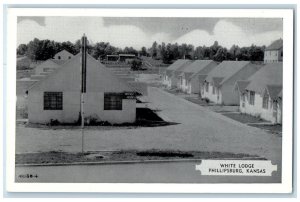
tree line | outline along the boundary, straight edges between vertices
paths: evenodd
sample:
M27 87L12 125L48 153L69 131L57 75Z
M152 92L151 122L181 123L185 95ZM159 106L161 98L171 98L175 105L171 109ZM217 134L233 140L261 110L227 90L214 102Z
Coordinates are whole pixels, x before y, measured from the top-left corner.
M157 59L162 59L164 63L169 63L174 60L179 59L190 59L194 60L196 59L200 60L207 59L218 61L229 60L234 60L257 61L263 61L264 55L265 46L260 46L252 45L248 47L240 47L234 44L229 50L225 47L220 46L216 40L213 45L209 46L210 47L202 46L194 47L193 45L184 43L180 45L176 43L173 44L169 43L167 45L164 43L158 45L155 41L149 50L150 56Z
M252 45L248 47L240 47L234 44L230 49L220 46L216 40L211 46L201 46L195 47L191 44L163 43L159 44L155 41L150 48L143 47L139 50L137 50L132 47L126 47L123 49L116 47L107 42L100 42L93 44L88 43L87 48L88 53L96 59L104 59L106 55L119 54L123 53L128 54L135 54L135 55L152 57L153 59L162 60L164 63L169 64L178 59L189 59L196 60L209 59L217 61L230 60L259 61L263 61L265 46L260 46ZM17 49L17 55L25 55L33 61L50 59L57 53L62 50L66 50L74 55L80 52L81 44L80 39L73 43L69 41L60 43L52 40L40 40L36 38L26 44L20 44Z
M41 60L46 60L53 57L56 53L65 50L75 55L79 53L81 48L81 42L82 41L78 40L74 43L69 41L60 43L61 42L56 42L52 40L40 40L35 38L27 44L20 44L17 48L17 56L26 56L34 61ZM138 55L140 51L138 51L132 47L126 47L123 49L113 46L108 42L100 42L92 45L88 41L87 46L87 52L91 55L96 59L103 59L107 55L124 53L125 54L133 54Z

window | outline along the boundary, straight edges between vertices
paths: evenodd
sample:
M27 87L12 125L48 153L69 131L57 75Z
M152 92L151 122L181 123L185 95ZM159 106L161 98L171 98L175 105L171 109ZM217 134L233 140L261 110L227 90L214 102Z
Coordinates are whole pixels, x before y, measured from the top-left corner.
M180 82L182 86L183 84L183 79L184 78L180 77Z
M122 110L122 94L118 93L104 93L104 110Z
M63 108L63 93L61 92L44 92L44 110L62 110Z
M269 97L267 93L265 93L263 99L262 107L265 109L269 109L268 108Z
M185 80L185 84L187 87L188 83L188 80Z
M242 101L245 102L245 94L242 94L241 98L242 96Z
M206 83L205 88L206 86L206 92L209 92L209 83Z
M255 92L251 91L250 92L250 102L249 100L250 105L254 105L255 99Z
M215 86L213 86L213 94L215 94Z

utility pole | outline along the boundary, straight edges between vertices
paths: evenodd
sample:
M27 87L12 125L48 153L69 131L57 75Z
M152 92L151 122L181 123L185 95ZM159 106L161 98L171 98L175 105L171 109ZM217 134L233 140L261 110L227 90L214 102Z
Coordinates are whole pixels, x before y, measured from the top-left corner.
M80 107L81 117L81 125L82 143L82 153L84 153L84 101L86 90L86 45L87 39L85 35L86 34L84 34L81 41L82 42L81 51L82 55L81 60L81 100L80 98L81 103Z

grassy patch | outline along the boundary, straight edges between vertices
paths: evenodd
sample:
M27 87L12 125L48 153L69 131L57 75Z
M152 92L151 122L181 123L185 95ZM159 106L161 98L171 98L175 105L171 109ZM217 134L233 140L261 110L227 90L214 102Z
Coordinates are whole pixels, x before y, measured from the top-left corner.
M134 161L157 160L187 159L265 159L258 156L246 154L238 154L223 152L215 152L193 151L187 151L161 150L146 150L142 151L132 150L123 150L121 151L111 151L95 152L75 153L71 153L59 151L55 151L35 153L16 154L15 159L17 164L57 164L66 163L89 162L98 162L121 161Z
M210 102L208 101L210 100L198 98L188 97L186 97L185 99L193 103L203 106L210 106L213 104Z
M254 127L260 128L267 131L268 132L275 134L276 134L281 137L282 133L282 125L278 124L273 125L261 124L247 124Z
M247 114L237 113L224 113L223 115L240 122L243 123L258 123L267 122L261 119L262 118L252 116Z

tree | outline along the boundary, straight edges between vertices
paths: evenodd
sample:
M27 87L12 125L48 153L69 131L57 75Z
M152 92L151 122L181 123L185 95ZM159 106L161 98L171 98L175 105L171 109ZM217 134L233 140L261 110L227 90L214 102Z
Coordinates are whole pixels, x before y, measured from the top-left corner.
M218 44L218 40L217 42L216 40L212 46L210 46L210 53L209 58L212 59L213 59L214 56L217 52L219 48L220 48L222 47Z
M20 44L17 49L17 55L25 55L25 54L27 51L28 50L28 46L25 44Z
M60 49L63 50L65 50L73 54L74 55L78 54L79 52L79 51L75 46L74 44L69 41L65 42L62 42L61 45Z
M135 71L140 70L142 65L142 61L137 59L133 59L135 60L132 60L131 65L131 70Z
M147 54L147 50L146 47L142 47L140 53L141 56L147 56L148 52Z
M236 45L233 45L229 50L229 58L227 59L233 60L237 60L239 55L240 55L240 47Z
M223 60L227 60L228 56L228 54L227 49L222 47L223 48L219 48L217 52L213 57L214 60L217 61L222 62Z
M250 60L253 61L263 61L264 59L264 49L265 49L264 47L260 47L253 45L251 45L251 47L249 49Z
M169 42L165 48L164 49L164 44L162 44L162 58L164 63L167 64L171 63L171 62L173 59L173 53L171 49L171 45Z
M154 41L151 48L151 56L152 58L156 58L157 56L157 51L158 53L157 47L157 43L158 42Z
M173 44L171 44L171 50L173 57L172 59L178 59L179 57L179 48L177 43Z
M56 51L54 44L54 41L46 40L40 40L36 38L34 40L29 42L28 47L26 54L29 58L35 61L38 60L45 60L51 58L55 55Z

